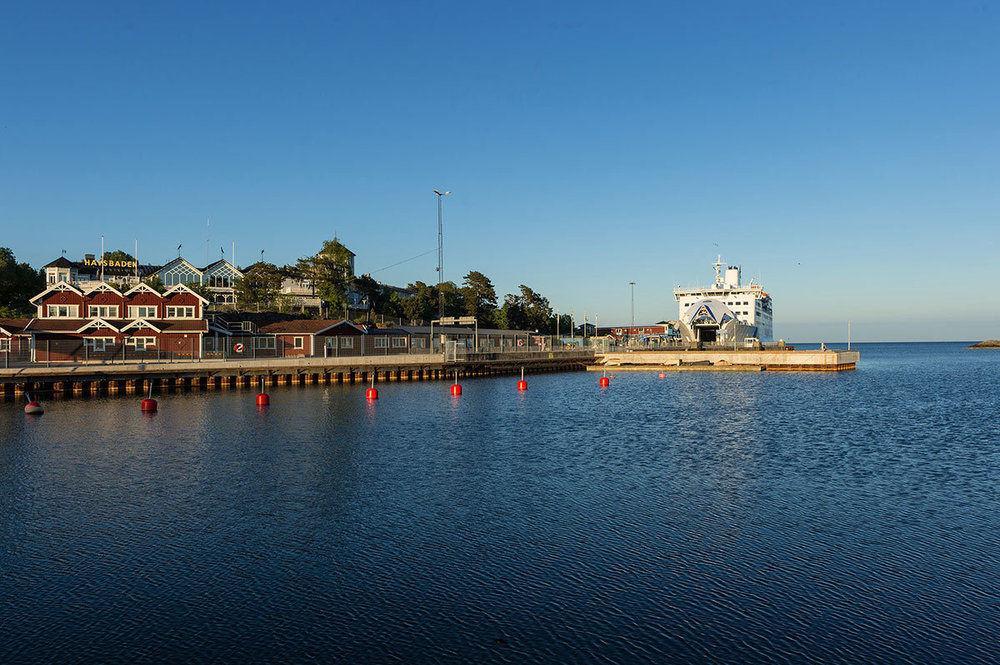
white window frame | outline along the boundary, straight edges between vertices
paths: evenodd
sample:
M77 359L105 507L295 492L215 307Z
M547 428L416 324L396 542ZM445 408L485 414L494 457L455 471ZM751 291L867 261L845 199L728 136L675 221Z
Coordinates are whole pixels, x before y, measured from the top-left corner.
M422 349L426 348L426 340L421 337L413 337L410 342L411 348L418 348ZM490 344L492 347L492 340L488 340L491 342Z
M118 319L120 310L118 305L88 305L88 318Z
M166 305L166 318L171 319L193 319L197 318L196 315L197 307L192 305L185 305L181 306L173 305ZM183 310L185 315L178 315L178 310ZM191 311L190 315L186 315L188 311Z
M354 338L350 336L342 336L338 338L339 344L339 348L344 349L354 349Z
M181 263L164 272L162 276L162 280L165 286L175 286L179 284L188 285L202 282L202 276L197 272L185 264Z
M0 338L0 352L9 352L11 349L11 340L8 338Z
M394 336L392 339L392 348L407 348L407 338L404 336Z
M293 336L293 348L297 350L300 349L304 349L304 336Z
M115 342L115 337L84 337L84 344L91 352L106 352L109 344L113 347ZM98 342L100 342L100 348L98 348Z
M276 338L272 337L254 337L254 345L257 350L274 350L276 347Z
M46 318L79 318L79 305L56 305L50 304L46 306ZM59 314L59 308L66 308L66 315ZM54 308L56 310L56 314L51 313Z
M148 319L157 317L158 307L157 305L128 305L128 318L133 319ZM152 310L152 314L144 314L139 311L142 310Z
M376 336L374 339L374 349L385 349L389 348L389 340L387 336Z
M126 338L126 345L133 347L138 351L142 351L149 347L156 347L156 338L153 336L134 336Z

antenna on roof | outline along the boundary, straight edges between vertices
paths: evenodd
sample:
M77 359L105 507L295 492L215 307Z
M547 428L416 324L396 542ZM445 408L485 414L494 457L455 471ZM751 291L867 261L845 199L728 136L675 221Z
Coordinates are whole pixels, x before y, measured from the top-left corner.
M179 244L177 247L177 253L179 259L181 255L182 244Z

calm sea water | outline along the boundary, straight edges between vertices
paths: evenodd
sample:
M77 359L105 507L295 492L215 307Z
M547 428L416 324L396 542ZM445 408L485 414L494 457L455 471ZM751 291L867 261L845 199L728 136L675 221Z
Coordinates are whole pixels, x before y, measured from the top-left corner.
M136 398L53 401L42 418L26 419L17 404L0 404L0 662L273 661L413 662L916 661L998 661L1000 652L1000 351L970 351L957 344L864 345L861 369L843 374L730 373L622 374L603 392L590 372L529 376L529 393L517 395L513 378L466 380L464 396L452 400L445 383L385 384L375 405L363 401L363 386L272 389L272 407L259 414L248 391L164 396L156 417L141 417Z

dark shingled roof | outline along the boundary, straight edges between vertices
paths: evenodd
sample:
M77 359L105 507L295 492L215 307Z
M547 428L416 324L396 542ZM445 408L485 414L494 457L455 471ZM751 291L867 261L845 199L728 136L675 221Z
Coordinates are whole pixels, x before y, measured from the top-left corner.
M353 327L355 325L346 320L299 319L290 321L279 322L268 325L261 328L260 332L271 334L316 334L329 328L345 324ZM360 328L358 334L364 333Z
M30 321L31 320L26 318L12 319L0 318L0 328L10 334L15 335L24 332L25 329Z
M74 266L74 263L69 260L64 256L60 256L59 258L43 266L43 268L55 267L62 268L70 268Z

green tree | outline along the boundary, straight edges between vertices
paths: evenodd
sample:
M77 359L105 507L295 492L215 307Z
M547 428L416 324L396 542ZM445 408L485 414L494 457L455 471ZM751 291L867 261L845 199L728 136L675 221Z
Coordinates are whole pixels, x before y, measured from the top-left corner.
M522 283L519 287L520 294L507 294L501 311L502 325L508 329L531 330L546 334L552 333L554 326L554 316L549 300Z
M110 252L106 251L103 258L107 261L134 261L135 259L132 255L122 250L118 249Z
M497 295L492 281L483 273L476 271L470 271L464 278L462 290L464 308L463 313L469 316L474 316L478 319L481 326L488 327L496 325L497 313Z
M45 288L45 280L41 272L32 268L29 264L23 262L19 263L11 249L4 247L0 247L0 314L7 317L30 316L33 308L28 301Z
M145 283L159 292L162 293L167 289L158 274L154 273L145 279Z
M392 319L401 319L406 318L405 303L406 300L396 291L391 291L385 302L383 313L384 317Z
M258 262L249 268L242 279L236 281L234 287L238 308L245 310L254 309L258 312L276 308L282 282L284 277L280 269L272 263Z
M453 282L449 281L440 284L435 290L436 294L443 295L444 305L444 316L449 317L454 317L463 316L465 312L465 303L463 291ZM438 310L435 309L435 319Z
M334 312L342 312L348 304L348 291L353 277L351 253L342 243L335 239L324 242L322 248L316 255L301 259L297 262L295 270L299 278L309 280L315 285L316 293Z
M366 315L366 322L371 322L373 316L384 311L384 306L388 298L386 291L383 285L369 275L365 274L353 280L353 287L357 292L361 294L363 301L367 304Z
M436 289L420 281L408 285L408 290L412 291L414 295L402 301L402 306L405 317L410 320L428 322L436 317L438 304Z

